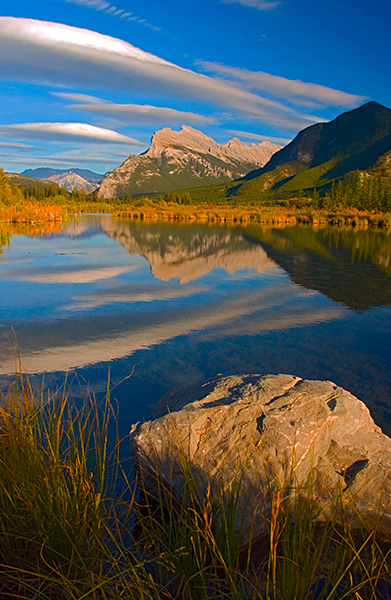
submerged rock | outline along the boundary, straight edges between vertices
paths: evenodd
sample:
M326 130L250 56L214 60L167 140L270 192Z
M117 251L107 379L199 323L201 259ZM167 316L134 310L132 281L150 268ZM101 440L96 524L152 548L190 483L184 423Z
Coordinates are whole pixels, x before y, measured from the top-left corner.
M377 526L384 531L391 532L391 441L374 422L366 405L344 389L328 381L310 381L287 375L243 375L217 378L200 386L164 395L150 421L132 426L130 437L135 463L147 490L153 495L156 490L155 475L157 465L163 480L179 497L184 493L183 456L188 460L198 487L202 494L210 484L212 494L219 490L226 494L239 478L238 519L246 515L243 525L252 527L256 536L262 532L266 518L270 517L273 498L280 489L284 495L300 494L311 501L313 511L319 521L332 517L338 519L336 508L341 504L345 507L344 516L348 516L357 525L363 521L369 527Z

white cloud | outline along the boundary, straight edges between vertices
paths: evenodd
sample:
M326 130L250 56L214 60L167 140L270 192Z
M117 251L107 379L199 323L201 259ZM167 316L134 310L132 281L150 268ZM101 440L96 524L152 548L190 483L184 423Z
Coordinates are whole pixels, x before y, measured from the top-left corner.
M104 0L64 0L65 2L75 4L89 8L93 9L99 12L103 12L109 15L121 18L122 20L132 21L156 31L161 31L161 28L151 24L144 19L139 18L131 12L127 12L123 9L119 9L115 6Z
M297 288L296 296L304 298L303 302L296 304L292 310L281 300L287 296L287 285L277 285L271 290L260 289L243 297L235 297L209 307L208 311L195 307L190 311L174 311L158 317L158 321L149 323L147 319L142 324L131 324L125 314L121 321L121 332L113 331L112 322L102 319L98 334L85 339L83 335L83 329L73 337L71 344L65 328L56 327L56 336L57 346L41 343L45 336L40 332L38 339L24 333L23 329L18 329L18 345L20 349L24 369L29 372L60 371L129 356L140 349L147 349L179 336L187 335L194 331L205 331L205 339L214 339L235 334L261 334L271 331L277 331L340 319L346 315L346 309L336 305L324 308L312 306L310 301L304 301L310 295ZM6 372L12 372L15 365L9 361L10 354L6 348L0 348L0 363ZM276 305L280 309L276 317ZM49 322L46 327L53 327Z
M201 66L205 71L226 77L245 85L250 90L261 90L274 96L288 101L295 102L304 106L314 106L314 103L320 103L327 106L339 106L350 107L355 106L366 98L362 96L355 95L314 83L304 82L300 80L292 80L279 76L260 71L250 71L246 69L228 66L222 64L205 61L197 61L197 64Z
M44 163L45 166L62 167L74 167L80 164L84 164L86 165L93 164L100 165L104 168L108 165L118 166L118 162L122 162L130 155L128 153L122 157L117 158L90 156L86 154L83 156L63 155L29 156L28 159L17 154L5 153L0 153L1 160L7 160L7 164L15 167L16 168L29 168L33 166L41 167Z
M110 3L103 0L65 0L66 2L80 5L95 9L99 11L102 11L107 9L111 6Z
M103 293L99 292L89 295L82 295L72 298L72 303L61 308L62 311L73 312L78 312L82 310L88 310L116 303L123 303L127 305L130 303L145 303L182 298L209 291L208 286L194 285L183 288L174 287L162 288L153 287L143 290L129 291L122 293Z
M4 76L11 80L20 79L42 84L81 85L85 88L120 88L128 91L188 98L191 102L198 101L210 103L233 110L248 117L274 125L296 130L317 121L313 116L303 115L279 102L273 101L241 89L236 85L185 69L142 50L124 41L88 30L55 23L20 18L0 17L0 24L2 31L2 68Z
M65 141L83 141L115 143L138 145L145 146L142 142L111 130L98 127L84 123L22 123L2 126L2 134L11 137L15 137L31 139L53 139Z
M102 280L114 278L131 271L138 266L124 266L114 267L110 267L94 268L90 269L68 270L57 270L54 272L47 272L12 276L9 278L18 281L24 281L48 284L87 284Z
M0 148L4 148L8 150L15 150L19 152L28 153L39 150L37 147L29 145L23 143L5 142L1 140L0 141Z
M7 170L15 170L37 166L41 167L42 165L65 168L74 167L77 165L95 165L104 172L109 168L112 168L123 162L128 157L130 153L139 153L140 147L124 146L116 144L106 144L102 145L99 141L95 144L89 142L85 144L79 142L76 149L68 149L63 152L58 150L57 145L56 150L37 155L22 155L19 151L15 153L0 152L0 159L8 165Z
M80 93L66 92L52 92L53 96L73 102L86 103L95 103L93 104L102 103L109 103L109 101L104 100L92 95Z
M267 141L278 144L284 145L288 144L292 140L288 138L264 135L244 131L240 130L229 130L229 133L239 137L240 139L244 138L245 139L251 139L256 140L261 142L263 141Z
M267 11L272 10L279 6L282 3L278 0L221 0L222 3L235 3L240 4L244 6L251 7L261 11Z
M129 104L118 104L109 102L96 97L83 94L54 92L53 95L79 103L69 105L68 108L82 111L116 119L124 122L141 123L153 123L157 121L162 124L175 124L179 123L194 124L210 124L215 123L216 119L194 113L163 107L149 105Z

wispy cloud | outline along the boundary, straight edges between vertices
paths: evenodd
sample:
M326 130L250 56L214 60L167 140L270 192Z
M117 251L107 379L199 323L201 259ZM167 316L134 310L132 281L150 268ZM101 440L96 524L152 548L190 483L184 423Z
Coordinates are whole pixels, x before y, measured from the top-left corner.
M132 302L145 303L182 298L209 291L209 287L204 285L191 285L181 288L169 286L165 287L160 287L143 285L143 289L135 289L136 286L132 285L132 289L122 293L112 292L106 293L99 290L92 294L76 296L72 298L72 304L66 305L62 307L62 311L74 312L78 312L82 310L87 310L115 303L123 303L127 305Z
M2 135L27 139L38 139L42 140L53 139L67 141L78 141L116 143L138 145L145 145L141 142L112 130L98 127L84 123L21 123L4 126L1 128Z
M234 3L249 7L254 8L260 11L269 11L275 9L282 3L278 0L221 0L222 3Z
M280 99L282 99L305 106L316 106L316 102L327 106L336 106L351 107L366 99L365 97L349 93L314 83L304 82L300 80L293 80L283 77L260 71L252 71L242 68L233 67L218 63L198 60L197 64L206 72L225 77L232 81L239 82L250 90L260 90Z
M7 160L7 163L13 168L29 168L35 166L40 167L44 164L46 166L67 168L68 167L74 167L83 164L87 165L91 164L100 165L104 170L108 164L109 165L117 166L120 161L122 162L130 155L128 153L119 159L118 158L91 156L85 153L79 156L63 154L42 155L36 156L29 156L28 159L18 154L5 153L1 152L0 155L1 160Z
M89 7L94 9L98 11L102 11L106 10L110 8L110 3L103 0L65 0L65 2L76 4Z
M161 31L160 27L153 25L129 11L125 9L118 8L105 0L62 0L68 3L76 4L82 6L93 9L99 12L103 12L107 14L127 21L131 21L156 31Z
M33 152L39 150L37 147L29 145L22 143L10 142L6 142L2 140L0 140L0 149L4 148L7 150L15 150L18 152L28 153Z
M17 281L22 281L35 282L49 284L67 283L72 284L85 284L107 279L115 278L121 275L129 272L138 267L134 266L112 266L86 269L58 269L54 272L46 271L42 273L23 273L14 275L12 278Z
M68 100L72 102L79 103L92 103L96 104L97 103L109 103L109 101L102 99L92 95L82 93L66 92L52 92L53 97L58 97L62 99Z
M53 92L54 96L77 102L68 106L69 109L85 111L93 114L116 119L125 123L140 124L160 122L158 124L176 124L180 123L191 124L211 124L216 122L216 119L191 112L182 111L166 107L162 107L150 105L128 104L122 104L112 103L93 96L73 93Z
M185 69L140 49L122 40L98 33L61 24L11 17L0 17L2 32L2 67L4 76L12 80L18 79L54 85L78 85L87 88L117 88L128 91L187 98L191 102L197 101L225 108L252 119L295 131L317 121L316 117L302 114L278 101L268 99L243 89L237 85Z
M77 148L70 147L66 143L66 149L60 150L62 143L60 140L60 145L55 142L53 151L50 143L48 144L50 149L41 147L36 155L30 154L22 154L16 147L12 153L6 151L14 149L0 146L0 161L6 162L9 166L8 169L28 168L28 167L44 165L49 166L67 168L83 164L87 165L90 164L98 165L102 172L106 171L110 166L114 167L121 163L128 157L130 152L137 153L141 150L139 146L123 145L116 143L108 143L102 144L98 139L95 144L90 141L84 143L83 141L77 143Z
M245 139L251 139L262 142L263 141L267 141L281 145L285 145L292 141L291 139L287 138L273 136L258 134L252 132L248 132L240 130L232 130L232 129L228 132L240 138L240 139L244 138Z
M112 320L101 318L95 337L85 338L85 328L72 329L72 339L70 341L68 319L56 321L56 345L50 345L50 337L43 336L49 328L53 328L53 322L43 322L42 331L32 333L28 326L18 330L18 344L22 351L23 367L30 372L59 371L129 356L138 350L152 347L179 336L187 335L196 330L205 339L220 339L225 336L231 336L233 331L238 335L251 333L260 335L270 331L281 331L316 323L329 322L346 317L346 310L338 305L317 308L311 302L310 297L297 286L297 297L303 296L303 301L295 304L293 309L282 300L288 296L292 299L292 292L288 285L277 285L272 289L259 289L250 294L231 298L210 306L206 312L203 307L194 306L190 309L159 313L140 324L140 320L136 321L132 313L121 315L121 332L113 331ZM12 372L14 365L9 359L10 353L0 347L0 361L4 368Z

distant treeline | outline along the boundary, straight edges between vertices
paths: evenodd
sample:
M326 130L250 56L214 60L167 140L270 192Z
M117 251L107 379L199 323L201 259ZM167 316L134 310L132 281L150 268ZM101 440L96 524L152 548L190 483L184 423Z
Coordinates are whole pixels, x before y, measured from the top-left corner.
M9 178L4 174L4 170L0 168L0 221L6 222L27 222L60 221L66 216L66 210L63 205L62 196L63 190L57 186L48 185L47 188L21 186L11 182ZM3 243L2 236L0 236L2 245Z
M339 207L350 208L354 208L358 210L366 210L378 212L386 212L391 211L391 185L389 181L377 174L373 176L361 171L355 171L347 174L343 180L333 183L330 189L323 196L315 192L313 195L313 202L320 208L334 209Z
M381 175L359 170L350 172L342 179L323 189L309 188L302 190L258 189L242 187L239 181L216 185L170 192L150 197L132 197L130 193L126 193L123 198L102 199L97 192L88 193L84 190L75 190L71 192L54 184L38 185L19 185L10 182L9 178L0 169L0 204L4 206L17 205L26 201L41 204L60 206L70 210L92 210L96 211L121 209L126 207L161 206L173 205L211 208L220 206L240 208L257 208L278 206L290 209L308 209L334 211L342 209L351 209L381 213L391 212L391 180Z
M54 204L61 203L62 200L69 200L70 196L69 192L65 188L61 188L55 184L49 184L44 186L34 185L30 186L20 185L11 182L9 178L4 174L4 170L0 168L0 203L4 206L14 206L27 201L49 204L47 203Z
M220 205L238 207L264 207L280 206L293 209L309 208L332 211L344 208L355 209L361 211L391 212L391 184L390 180L379 175L357 170L349 173L341 180L332 183L328 189L319 189L315 188L295 191L272 189L244 193L240 189L236 195L237 182L180 191L171 192L149 199L131 199L129 193L127 200L135 205L154 204L202 205L209 207Z

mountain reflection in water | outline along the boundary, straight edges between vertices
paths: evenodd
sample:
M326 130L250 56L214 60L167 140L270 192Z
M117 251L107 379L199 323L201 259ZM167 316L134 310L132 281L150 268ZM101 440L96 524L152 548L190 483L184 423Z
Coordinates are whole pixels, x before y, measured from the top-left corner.
M255 244L246 238L240 230L214 227L196 224L189 226L166 224L163 228L161 224L151 223L146 227L144 223L137 223L121 222L108 219L102 221L102 227L106 233L118 241L132 254L139 254L147 258L154 276L165 282L177 277L181 285L196 280L218 267L224 268L228 273L233 274L241 269L256 269L260 274L276 266L259 244Z
M366 401L380 424L391 423L391 408L389 404L391 353L389 339L391 324L391 236L387 231L353 230L330 228L249 226L244 228L201 224L148 223L119 220L106 216L81 216L60 230L51 231L15 229L0 238L5 241L0 267L0 363L7 372L13 371L12 348L15 334L25 370L32 373L46 373L49 380L55 373L72 370L89 382L93 391L105 388L109 360L112 384L117 383L135 367L136 375L117 389L121 407L127 406L129 419L149 417L142 404L129 408L137 386L140 398L148 391L151 405L164 390L174 386L200 382L219 373L251 372L266 373L289 372L299 376L334 380Z
M358 230L330 227L318 229L297 226L278 229L249 227L247 231L253 241L261 243L267 254L287 272L294 282L307 288L317 290L326 295L331 299L340 302L357 311L362 311L372 307L391 304L391 237L389 231Z

